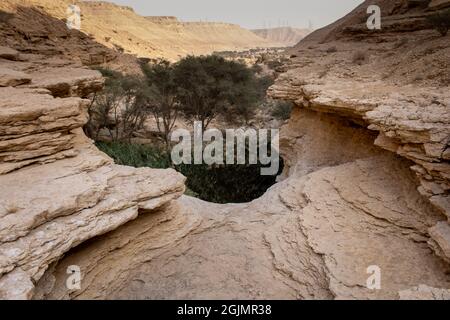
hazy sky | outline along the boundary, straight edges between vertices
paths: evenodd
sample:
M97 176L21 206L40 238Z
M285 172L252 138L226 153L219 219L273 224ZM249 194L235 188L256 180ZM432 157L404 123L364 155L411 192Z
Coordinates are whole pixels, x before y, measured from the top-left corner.
M155 16L165 15L176 16L184 21L218 21L235 23L247 28L275 27L288 24L295 27L308 27L310 20L314 28L318 28L326 25L336 20L349 12L364 0L108 0L118 4L127 5L133 7L137 13L142 15Z

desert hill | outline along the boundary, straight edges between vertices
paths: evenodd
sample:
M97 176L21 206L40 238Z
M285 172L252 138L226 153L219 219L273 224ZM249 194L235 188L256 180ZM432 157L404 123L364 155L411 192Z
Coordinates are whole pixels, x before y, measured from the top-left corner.
M216 51L238 51L252 48L273 46L270 42L257 36L249 30L244 29L237 25L215 22L182 22L173 17L143 17L134 12L132 8L117 5L107 2L94 1L90 2L62 0L5 0L0 3L0 11L13 12L20 6L28 7L35 6L45 11L52 16L61 19L65 19L67 7L74 2L81 10L81 31L90 35L99 43L122 52L134 54L140 57L157 58L165 58L171 60L176 60L183 56L190 54L207 54Z
M261 37L273 43L279 44L279 46L284 46L288 47L296 45L299 41L306 37L312 30L307 29L303 29L290 27L277 27L279 28L257 29L251 31L260 37Z

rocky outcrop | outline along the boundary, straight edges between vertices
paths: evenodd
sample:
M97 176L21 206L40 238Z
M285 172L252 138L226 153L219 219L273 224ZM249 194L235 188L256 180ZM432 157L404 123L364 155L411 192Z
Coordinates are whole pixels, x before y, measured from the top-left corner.
M447 299L450 286L448 203L449 195L448 171L449 101L448 91L449 41L430 29L365 33L364 38L351 31L352 25L360 24L365 13L365 3L347 17L305 39L289 53L293 58L269 93L274 97L295 102L289 123L282 127L280 145L286 168L278 183L252 203L219 205L180 195L184 191L183 177L171 170L136 169L115 165L86 138L81 129L86 120L86 100L79 98L99 89L100 75L71 62L39 57L39 63L30 55L14 55L0 61L0 67L28 74L31 82L0 89L0 208L0 298L36 299L316 299ZM420 14L430 8L409 5L408 1L380 1L384 11L396 15ZM80 269L80 289L67 287L68 273L74 265ZM370 287L372 276L378 276L379 287ZM45 72L53 74L51 85L45 80Z
M369 34L362 42L359 34L357 43L349 30L352 26L351 22L361 17L365 3L346 18L341 20L338 29L326 29L299 44L292 52L293 56L288 72L280 77L279 82L270 90L273 97L294 101L301 108L344 116L356 124L373 131L377 134L374 144L412 161L410 167L419 179L418 191L442 214L442 220L450 218L450 165L447 153L450 146L450 101L448 76L450 52L448 37L439 37L437 32L429 28L419 31L410 30L409 34L395 34L388 23L387 31L382 24L382 30ZM448 251L450 226L445 222L440 222L428 231L431 236L430 245L440 255L449 259ZM396 7L391 16L386 17L385 21L398 21L411 19L411 13L402 6L402 1L397 1ZM415 16L427 14L415 8ZM383 12L390 12L385 7Z
M107 156L98 151L90 140L85 136L81 127L86 123L89 101L81 98L102 88L103 80L99 72L86 69L69 61L43 57L36 60L22 56L20 62L0 59L0 65L16 71L9 73L18 79L27 78L29 83L0 88L0 299L32 298L35 285L50 265L59 259L72 248L87 240L115 229L121 225L138 217L140 213L150 212L165 205L182 194L184 189L184 177L172 170L137 169L115 165ZM10 59L15 56L5 56Z
M401 292L423 284L433 288L446 288L450 287L449 266L432 252L428 245L428 229L443 218L415 189L414 175L409 169L410 162L370 144L376 138L371 132L359 127L349 126L349 121L344 118L305 110L295 110L288 126L283 129L282 147L291 161L302 159L289 166L289 177L273 187L262 197L250 203L219 205L184 196L156 213L142 216L120 228L70 253L47 271L38 284L35 298L58 299L330 299L398 299ZM67 270L72 264L81 267L81 290L68 290L66 286ZM379 266L381 273L381 290L372 290L367 288L368 270L369 266Z

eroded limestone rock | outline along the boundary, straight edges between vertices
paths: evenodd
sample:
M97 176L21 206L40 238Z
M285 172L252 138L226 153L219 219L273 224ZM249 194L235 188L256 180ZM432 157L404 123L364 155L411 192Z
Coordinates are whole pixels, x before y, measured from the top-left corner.
M384 24L389 21L405 26L411 24L416 18L425 19L428 10L416 6L410 10L405 1L396 6L391 2L379 0L377 4L388 14L384 17L382 30L369 34L348 32L365 13L363 5L341 20L313 34L291 50L294 57L286 67L287 71L269 91L272 97L293 101L299 107L322 113L332 113L348 119L356 125L372 130L378 135L373 144L413 161L411 169L419 179L418 191L432 203L447 219L450 215L450 164L447 156L450 140L450 100L448 76L450 68L450 48L448 40L444 37L437 37L434 30L429 30L431 26L425 26L419 30L413 29L404 30L400 33ZM441 254L447 254L446 259L450 258L446 249L450 244L446 237L439 236L431 247ZM353 57L357 54L364 56L364 63L360 64L356 63ZM432 230L441 230L441 226ZM438 236L435 231L431 236ZM430 3L433 7L437 2Z
M110 158L98 151L90 140L85 136L81 127L86 123L88 101L75 96L84 96L102 88L103 80L98 72L81 68L57 66L72 64L68 62L56 62L54 67L40 68L37 60L30 60L25 63L12 64L16 69L37 68L37 76L33 74L30 88L14 88L10 86L0 90L0 297L4 299L30 299L33 295L34 287L49 266L71 249L92 238L113 230L131 220L137 218L140 213L153 211L180 196L184 190L184 177L172 170L137 169L115 165ZM55 60L46 60L51 65Z
M442 216L417 192L413 173L409 169L410 162L377 147L367 148L366 143L376 137L363 128L343 126L349 121L341 117L296 109L288 126L282 129L282 148L291 161L286 179L274 186L262 197L248 204L222 205L212 204L185 196L153 214L141 216L126 225L67 255L45 274L37 286L36 298L63 299L280 299L398 299L398 292L423 284L443 289L450 286L449 266L428 247L428 229L442 220ZM65 284L67 277L66 269L71 265L79 265L82 276L82 290L68 290ZM374 265L381 269L381 290L367 289L368 268Z
M33 75L33 82L25 88L5 88L2 100L15 95L0 111L0 169L0 249L0 298L66 299L177 299L447 299L450 285L448 221L449 213L449 137L448 44L425 25L415 26L415 21L424 19L424 12L409 13L406 0L398 6L391 1L377 0L387 14L387 30L374 33L365 41L356 32L366 12L363 5L346 18L313 34L293 50L295 56L270 92L275 97L293 101L296 105L288 125L281 130L281 147L286 166L281 182L271 188L263 197L247 204L216 205L180 195L184 190L183 177L171 170L134 169L114 165L110 159L96 150L80 129L85 120L85 101L75 97L98 89L100 77L70 62L44 58L38 65L32 55L27 61L0 60L0 66ZM81 290L66 288L67 267L80 266ZM366 287L371 265L380 269L380 289ZM364 62L358 64L351 60L356 48L366 51ZM35 52L58 51L59 47L49 46ZM70 70L77 72L62 74L57 70ZM44 73L55 75L48 81Z

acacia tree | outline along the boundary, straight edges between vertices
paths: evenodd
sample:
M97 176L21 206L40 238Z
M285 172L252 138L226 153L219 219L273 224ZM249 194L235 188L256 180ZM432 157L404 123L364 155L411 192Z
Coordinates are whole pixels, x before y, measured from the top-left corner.
M170 134L174 126L179 114L179 105L177 97L178 89L174 77L174 67L167 61L163 60L156 64L150 66L146 64L141 67L147 81L147 92L146 96L147 100L146 107L148 111L152 114L156 122L158 130L162 136L167 150L170 148Z
M146 102L147 90L146 86L141 83L143 83L143 79L133 76L128 76L123 78L120 84L122 96L121 97L121 104L119 110L119 115L116 119L121 127L121 138L124 139L130 140L134 133L143 127L143 125L148 115L145 102Z
M240 116L247 120L260 98L258 91L259 82L257 80L254 72L243 64L232 61L228 61L221 57L213 55L199 57L189 56L183 59L174 66L174 81L178 88L177 94L180 104L180 108L186 117L201 122L204 131L212 121L219 115L226 115L227 119L235 120Z
M98 137L99 133L102 128L106 128L112 141L125 140L130 140L134 133L142 127L147 115L145 104L146 88L142 86L143 80L135 76L125 76L117 72L106 69L98 69L106 79L105 84L105 89L99 94L95 95L90 107L89 112L90 118L86 130L95 141Z

